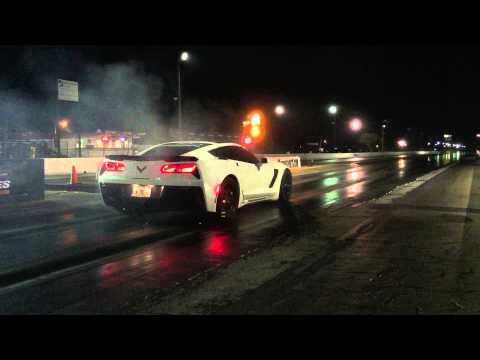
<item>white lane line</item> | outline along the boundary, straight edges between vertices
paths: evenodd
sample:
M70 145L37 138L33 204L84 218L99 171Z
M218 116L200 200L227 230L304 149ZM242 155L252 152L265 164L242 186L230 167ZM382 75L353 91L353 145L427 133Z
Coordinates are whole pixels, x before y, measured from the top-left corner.
M433 171L420 177L415 180L397 187L382 197L378 199L373 200L373 204L392 204L393 200L403 197L410 192L416 189L424 184L428 181L446 171L456 164L451 164L444 167Z

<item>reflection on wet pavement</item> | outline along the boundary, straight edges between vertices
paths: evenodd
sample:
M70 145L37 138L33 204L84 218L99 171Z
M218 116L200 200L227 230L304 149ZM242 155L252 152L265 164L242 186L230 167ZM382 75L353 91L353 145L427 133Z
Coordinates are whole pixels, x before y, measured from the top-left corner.
M68 228L64 230L63 230L58 240L60 242L59 246L64 247L70 247L78 244L79 243L79 239L78 235L77 230L76 228Z
M363 182L359 182L349 186L346 189L347 193L347 197L350 198L355 197L360 194L363 193L364 189L364 185Z
M331 191L323 195L323 205L327 206L336 203L339 199L339 194L338 190L333 190L335 191Z
M232 247L231 240L230 236L223 232L212 231L207 234L207 240L205 243L204 251L208 256L219 257L223 257L227 256L231 253Z
M89 300L87 294L101 292L102 301L116 303L128 298L136 291L149 291L167 288L205 270L229 263L248 250L265 246L284 237L297 238L310 227L315 229L318 225L311 215L327 207L348 201L377 190L378 183L387 179L393 180L415 176L447 163L453 158L443 157L428 157L421 159L398 158L387 162L363 164L353 163L345 164L343 169L313 176L309 181L295 184L292 196L292 206L280 207L275 203L266 203L247 206L240 210L238 224L231 226L217 226L179 215L153 217L141 224L125 217L71 226L61 231L42 236L52 236L59 247L67 248L87 243L108 243L114 239L124 238L132 241L143 236L156 236L155 241L148 245L111 257L102 264L92 266L87 270L53 280L55 287L65 293L63 303L54 305L49 302L49 291L43 290L44 284L39 284L36 292L35 287L18 291L27 299L33 295L42 299L24 302L36 306L33 312L50 312L59 307L78 309L83 306L87 308L98 300L98 296ZM3 306L0 310L8 312L8 307ZM16 302L12 301L11 306L16 309Z

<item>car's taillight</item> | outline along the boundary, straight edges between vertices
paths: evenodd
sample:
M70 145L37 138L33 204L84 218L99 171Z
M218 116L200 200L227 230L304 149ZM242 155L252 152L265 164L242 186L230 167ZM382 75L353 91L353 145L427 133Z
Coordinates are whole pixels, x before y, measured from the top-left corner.
M197 176L198 172L197 171L197 167L195 163L171 163L169 164L165 164L160 167L160 172L163 174L170 174L174 173L179 174L191 174Z
M107 160L103 162L102 167L99 174L103 174L105 172L122 172L126 170L126 166L125 163L118 161L111 161Z

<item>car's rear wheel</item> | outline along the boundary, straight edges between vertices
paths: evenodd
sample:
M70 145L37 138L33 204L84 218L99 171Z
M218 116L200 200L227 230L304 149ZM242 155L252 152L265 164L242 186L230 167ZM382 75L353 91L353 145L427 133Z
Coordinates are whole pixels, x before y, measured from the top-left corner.
M279 201L282 203L288 203L290 199L292 191L293 186L292 183L292 177L291 172L287 169L283 174L280 186L279 195Z
M217 200L216 214L218 219L222 221L228 222L232 222L237 218L238 208L238 187L234 180L228 178L220 185L220 191L218 195Z

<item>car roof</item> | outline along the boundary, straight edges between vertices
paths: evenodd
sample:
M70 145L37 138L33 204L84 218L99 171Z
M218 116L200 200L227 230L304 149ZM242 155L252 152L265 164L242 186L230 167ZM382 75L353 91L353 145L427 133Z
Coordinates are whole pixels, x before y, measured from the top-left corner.
M172 146L179 145L177 146L186 145L184 146L193 145L204 145L199 147L185 153L184 155L194 156L199 157L204 157L201 155L205 154L212 155L208 152L220 147L227 146L232 146L243 147L239 144L235 143L219 143L204 141L174 141L172 142L162 143L150 147L142 151L141 154L145 153L159 146Z
M239 144L235 143L212 143L206 146L203 146L197 149L195 149L187 153L189 156L204 157L201 155L207 154L211 156L213 156L210 152L210 151L221 147L228 146L232 146L243 147Z
M214 142L204 141L172 141L174 142L170 142L159 144L157 145L172 145L179 144L177 145L200 144L215 144Z
M227 146L237 146L241 147L241 145L237 143L221 143L217 142L197 141L176 141L172 142L165 143L159 144L154 146L175 145L200 145L204 144L205 146L198 148L200 151L200 149L209 151L210 150L220 147Z

